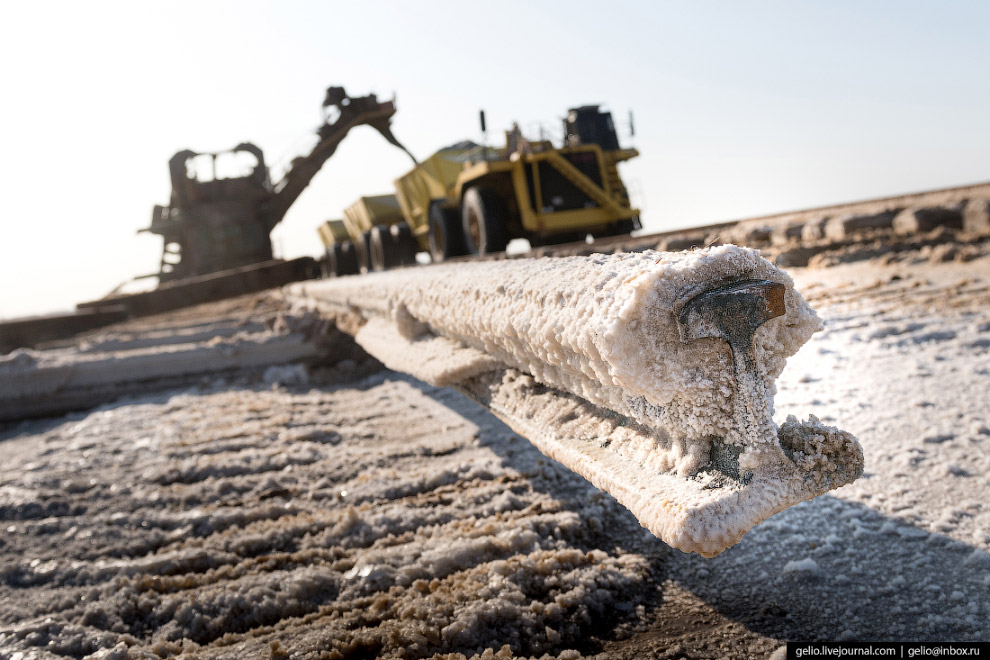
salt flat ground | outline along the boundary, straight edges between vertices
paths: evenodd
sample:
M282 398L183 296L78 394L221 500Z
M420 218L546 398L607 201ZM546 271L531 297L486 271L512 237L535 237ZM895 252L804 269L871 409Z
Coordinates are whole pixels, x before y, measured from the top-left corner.
M791 272L826 325L789 363L778 384L777 419L813 414L859 436L866 453L866 474L859 482L776 515L714 560L672 551L643 530L621 506L537 451L481 408L453 391L434 388L397 373L351 362L273 387L258 376L145 395L81 413L9 426L0 431L0 657L158 657L182 653L202 658L548 656L748 658L769 655L786 639L988 640L990 630L990 257L948 263L918 255Z

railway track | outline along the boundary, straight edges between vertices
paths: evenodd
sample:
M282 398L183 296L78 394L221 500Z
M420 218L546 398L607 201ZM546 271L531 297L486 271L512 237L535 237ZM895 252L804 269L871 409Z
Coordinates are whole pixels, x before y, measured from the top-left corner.
M911 242L913 238L931 245L956 239L954 233L928 237L924 230L897 232L893 224L898 215L913 209L941 209L947 211L938 221L947 229L977 236L990 235L990 182L972 184L791 211L646 234L614 236L589 242L576 242L536 247L513 255L504 252L453 259L452 263L531 257L585 256L595 253L635 252L650 249L677 251L725 242L761 249L766 257L785 267L807 265L817 254L849 248L879 239L883 242L892 235L909 250L922 246ZM170 283L153 291L137 294L113 295L79 304L79 313L31 319L15 319L0 323L0 353L74 336L82 325L91 330L94 318L105 318L108 324L118 319L121 308L131 317L150 315L197 304L214 301L316 277L318 269L310 258L302 258L284 262L272 262ZM830 237L820 234L830 221L837 228ZM85 325L76 318L81 313L87 316ZM115 314L96 314L102 310L114 310ZM881 245L877 250L886 251L889 246Z
M545 459L528 443L454 391L422 383L322 346L341 362L301 370L256 368L252 373L199 372L182 381L159 379L114 405L63 419L0 425L10 457L2 480L8 541L0 558L7 576L0 647L29 653L39 648L80 656L104 648L118 652L171 649L218 659L326 648L357 658L417 645L423 655L498 646L512 633L517 655L604 643L603 657L642 657L664 644L707 649L720 657L762 657L780 638L987 638L986 531L985 445L990 430L982 400L987 344L987 256L946 262L938 249L914 249L956 232L936 231L900 237L906 251L888 264L879 259L794 271L797 287L827 322L778 380L777 408L810 411L828 423L838 419L863 442L871 472L842 490L774 516L747 534L746 542L713 560L673 552L639 531L637 519L562 465ZM77 351L90 354L196 341L208 343L221 359L234 335L263 334L293 313L278 291L140 318L88 337ZM545 405L555 393L532 388L533 416L568 418ZM869 254L875 233L833 244ZM609 245L648 239L678 237L678 232L609 240ZM357 286L367 279L297 285L301 287ZM890 583L919 585L916 591L890 588ZM496 616L504 628L485 625Z
M673 251L705 246L713 242L733 242L750 247L763 247L786 244L789 237L797 244L803 243L801 231L805 224L846 215L880 214L886 211L899 211L915 207L949 207L963 204L968 200L990 200L990 182L973 184L877 198L771 214L636 235L624 235L597 239L592 242L576 242L536 247L527 251L509 254L503 252L487 255L457 258L455 262L478 260L551 256L577 256L599 253L653 249ZM741 236L748 230L753 230L757 236ZM760 227L769 231L759 232Z

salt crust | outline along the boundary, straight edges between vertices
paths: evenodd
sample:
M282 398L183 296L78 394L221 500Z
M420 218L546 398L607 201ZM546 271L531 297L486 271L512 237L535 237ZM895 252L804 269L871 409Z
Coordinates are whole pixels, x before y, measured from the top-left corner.
M853 435L823 424L813 416L806 422L799 422L791 415L781 429L781 442L790 461L779 456L769 461L765 452L762 463L749 473L745 482L727 478L710 463L703 470L686 478L678 474L677 465L700 451L698 445L685 445L583 401L577 397L538 386L530 377L510 371L490 375L485 382L473 383L472 393L504 421L526 437L543 452L578 473L625 505L648 530L674 548L712 558L739 541L748 530L777 512L855 480L862 474L863 454Z
M498 368L500 362L481 351L466 347L454 340L429 334L410 340L404 337L396 325L384 319L370 319L356 335L357 342L369 353L376 356L390 369L413 374L425 382L440 386L454 385L461 381ZM404 350L394 350L399 346Z
M713 556L737 542L748 529L772 514L857 478L862 473L862 452L853 436L811 420L805 433L795 420L788 434L801 449L782 449L773 421L773 381L793 353L822 325L817 316L794 289L792 279L751 250L729 245L694 252L625 254L567 258L467 263L294 285L289 294L308 306L360 315L369 321L356 333L358 342L390 367L438 385L456 385L469 392L545 452L616 497L655 535L681 550ZM728 344L718 338L681 342L676 321L678 307L699 292L724 282L744 278L767 279L785 284L786 314L761 326L753 337L758 369L752 390L739 397ZM739 399L749 399L757 424L746 425Z
M131 345L107 346L117 350L101 351L39 351L20 349L6 356L0 356L0 419L16 419L25 414L47 414L62 412L88 397L95 397L91 403L98 403L108 389L123 391L127 385L159 379L245 369L309 358L319 353L317 348L303 333L279 334L269 332L239 333L231 337L213 337L207 341L179 344L166 342L150 346L135 342Z
M470 657L503 647L499 655L576 657L563 649L586 644L592 631L633 610L651 591L649 558L617 547L602 530L634 535L634 523L615 502L592 491L573 474L536 456L534 450L455 392L414 385L384 371L353 389L290 391L228 389L132 402L49 424L32 422L14 443L17 451L0 469L0 510L9 528L0 555L3 594L0 603L0 655L20 652L26 657L188 657L226 659L272 657ZM26 498L5 491L15 485L34 494Z
M715 338L682 343L677 329L676 305L702 288L730 279L763 278L785 284L786 316L768 322L757 331L754 342L763 390L752 394L766 417L772 415L772 381L782 370L786 360L820 328L820 320L794 289L791 278L750 249L726 245L704 250L675 253L646 252L550 259L528 259L453 264L296 285L289 290L347 310L357 310L368 319L381 314L395 322L398 332L409 338L429 332L478 350L508 366L531 374L537 381L573 393L593 403L695 443L716 436L740 444L772 442L773 438L738 438L733 406L735 383L728 344Z

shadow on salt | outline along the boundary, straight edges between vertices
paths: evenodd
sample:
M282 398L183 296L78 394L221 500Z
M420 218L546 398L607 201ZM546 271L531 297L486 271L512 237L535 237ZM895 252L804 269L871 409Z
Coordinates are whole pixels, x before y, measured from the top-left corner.
M757 633L783 640L881 640L900 639L978 641L990 637L990 556L983 550L834 495L824 495L785 510L753 528L741 542L712 559L675 551L641 527L632 514L618 506L618 526L589 535L589 541L607 551L617 548L646 556L653 564L651 594L638 594L635 604L646 605L645 621L650 619L649 609L664 607L663 579L673 580L724 615ZM584 515L584 504L594 497L611 498L522 440L508 444L503 438L515 433L483 408L457 393L396 374L396 379L404 380L441 404L461 414L480 428L479 441L498 455L505 465L527 475L533 488L544 491L578 514L591 530L596 524Z

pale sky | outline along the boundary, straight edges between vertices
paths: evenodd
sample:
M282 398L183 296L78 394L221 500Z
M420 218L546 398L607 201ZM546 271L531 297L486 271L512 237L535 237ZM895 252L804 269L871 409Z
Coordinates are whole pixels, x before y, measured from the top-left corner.
M319 124L325 87L341 84L353 95L397 96L394 134L420 158L461 139L481 140L476 115L484 107L492 135L518 121L525 131L542 123L556 131L568 107L601 102L614 112L624 146L635 146L643 154L621 171L642 207L644 226L656 231L807 207L990 180L990 83L990 3L877 1L653 2L350 2L10 3L4 7L0 33L2 96L0 131L0 318L71 309L76 302L98 298L132 276L158 271L162 238L135 232L149 224L153 205L169 201L168 159L179 149L216 152L248 140L260 146L272 166L308 150L308 137ZM321 251L315 227L362 195L386 193L411 163L369 127L353 130L273 234L277 252L288 258ZM630 109L636 114L636 136L630 139L624 125Z

